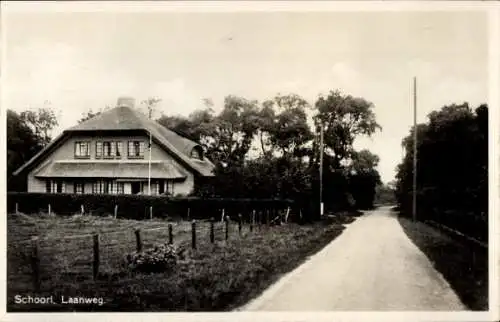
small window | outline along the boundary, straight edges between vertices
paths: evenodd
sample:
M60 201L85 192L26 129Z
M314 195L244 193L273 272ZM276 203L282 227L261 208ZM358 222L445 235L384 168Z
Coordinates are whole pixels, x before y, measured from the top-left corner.
M64 182L53 180L48 180L46 183L46 192L49 193L65 193L65 186Z
M77 194L83 194L84 192L84 183L82 182L75 182L74 185L74 193Z
M97 181L93 183L92 189L92 193L96 194L100 194L107 193L107 186L104 181Z
M191 152L191 158L194 158L199 160L203 160L203 157L202 150L198 148L193 148Z
M165 183L165 189L167 194L172 195L174 194L174 181L172 180L166 180Z
M96 158L121 158L122 154L122 142L118 141L97 141L96 144Z
M159 194L159 190L160 184L157 180L156 182L152 182L151 185L151 195L157 195Z
M88 142L75 142L75 157L78 158L89 158L90 156L90 143Z
M160 192L160 182L158 181L151 181L151 195L158 195ZM145 195L148 195L149 193L149 183L147 182L141 182L141 193Z
M109 181L107 184L107 191L111 194L124 194L124 184L123 182L119 182Z
M131 158L144 158L144 142L142 141L129 141L128 144L128 157Z

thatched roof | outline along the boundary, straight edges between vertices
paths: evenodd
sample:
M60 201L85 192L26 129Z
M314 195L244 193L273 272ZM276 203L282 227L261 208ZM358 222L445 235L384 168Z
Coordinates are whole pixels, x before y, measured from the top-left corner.
M77 162L65 161L57 161L47 165L34 174L35 177L46 178L66 178L71 177L94 178L148 178L149 172L148 163L144 162L95 162L86 160ZM174 179L183 179L187 176L171 162L160 162L156 161L151 163L151 178Z
M109 110L66 130L41 151L13 174L18 174L26 168L40 162L42 156L55 147L63 139L68 137L77 132L112 131L137 130L142 130L151 134L154 140L164 149L172 155L183 164L187 168L202 176L213 176L214 164L206 158L200 160L191 158L191 153L193 148L197 147L202 148L199 144L181 136L156 122L149 119L144 115L132 107L126 106L119 106Z

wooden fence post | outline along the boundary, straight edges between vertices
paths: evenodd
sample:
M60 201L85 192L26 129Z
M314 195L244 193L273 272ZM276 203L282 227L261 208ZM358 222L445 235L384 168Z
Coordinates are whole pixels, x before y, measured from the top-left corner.
M39 291L40 289L40 275L39 262L40 264L39 255L39 238L35 236L36 237L32 237L32 245L31 262L33 274L33 284L35 291Z
M169 224L168 227L169 243L169 244L173 244L173 229L172 224Z
M290 211L290 207L287 207L285 218L285 223L289 222L288 221L288 219Z
M99 233L98 235L97 233L93 235L93 251L94 255L93 262L93 279L96 280L98 275L99 269L100 260L99 251Z
M19 209L18 204L16 201L15 208L15 213L16 215L19 214Z
M81 208L81 215L83 216L85 212L84 210L84 206L82 203Z
M117 216L118 210L118 205L116 204L114 208L114 217L116 220Z
M250 219L250 232L254 231L253 230L253 228L255 221L255 210L253 210L252 213L252 215Z
M228 240L229 236L229 227L230 217L228 216L226 217L225 226L225 240Z
M223 222L225 218L225 209L224 208L222 209L221 222Z
M149 208L150 218L151 221L153 218L153 208L151 205Z
M240 214L238 214L238 228L239 234L241 237L242 233L242 215Z
M213 244L215 241L214 226L214 222L216 220L212 217L210 220L210 242Z
M136 242L136 246L137 252L141 252L142 250L142 242L140 233L140 229L139 228L135 230Z
M195 249L196 249L196 222L194 219L192 222L192 248Z
M48 213L49 217L51 214L51 206L52 205L48 204Z

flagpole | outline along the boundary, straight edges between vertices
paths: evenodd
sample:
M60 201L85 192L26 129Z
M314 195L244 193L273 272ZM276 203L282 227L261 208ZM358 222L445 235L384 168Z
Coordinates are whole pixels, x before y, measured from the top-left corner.
M412 206L412 210L413 220L416 221L417 219L417 102L416 93L417 89L416 78L415 76L413 79L413 108L414 112L413 119L414 117L413 124L414 129L413 138L413 191Z

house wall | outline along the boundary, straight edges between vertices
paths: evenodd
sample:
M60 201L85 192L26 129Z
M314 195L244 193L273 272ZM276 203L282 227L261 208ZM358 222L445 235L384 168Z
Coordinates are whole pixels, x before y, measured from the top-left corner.
M28 192L46 192L45 180L41 180L34 177L34 173L37 173L39 167L47 162L61 161L66 160L75 160L75 143L78 141L90 141L90 158L83 159L86 161L91 160L95 160L96 141L103 140L122 141L122 155L121 159L113 159L114 162L124 161L123 162L136 160L138 159L128 159L127 152L128 140L141 140L145 142L144 160L149 160L149 152L148 148L149 136L113 136L97 137L76 135L69 138L57 149L46 156L44 160L39 163L40 164L28 173ZM185 181L181 182L176 182L174 186L174 194L189 194L194 188L194 177L193 173L186 169L175 160L161 147L157 144L153 142L151 152L151 160L167 160L178 166L179 168L183 169L187 177ZM72 181L66 181L66 192L73 193ZM85 183L85 193L92 193L92 183ZM124 189L126 193L131 193L131 184L125 184Z

